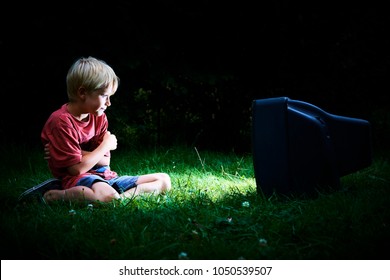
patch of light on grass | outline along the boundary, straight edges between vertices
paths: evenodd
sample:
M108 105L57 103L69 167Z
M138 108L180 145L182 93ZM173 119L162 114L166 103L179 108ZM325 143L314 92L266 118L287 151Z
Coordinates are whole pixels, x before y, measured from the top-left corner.
M191 176L177 175L172 175L173 182L179 182L180 186L180 191L200 192L207 193L208 197L214 200L217 200L225 196L230 193L235 193L239 192L242 193L246 193L255 191L256 187L254 178L223 177L205 173L200 173ZM177 187L174 184L173 188Z

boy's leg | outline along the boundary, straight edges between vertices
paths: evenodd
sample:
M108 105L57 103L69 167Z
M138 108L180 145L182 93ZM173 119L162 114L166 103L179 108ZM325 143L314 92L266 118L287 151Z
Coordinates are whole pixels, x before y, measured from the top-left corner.
M137 186L126 191L121 195L124 197L133 197L137 195L145 193L149 193L158 194L163 193L171 189L171 180L168 174L164 173L151 173L153 174L140 175L136 183Z
M83 186L77 186L64 190L52 190L48 191L44 194L44 198L47 202L59 200L70 201L90 201L94 202L96 201L105 202L109 202L115 199L119 199L120 197L119 193L113 188L108 184L104 182L95 182L91 188Z

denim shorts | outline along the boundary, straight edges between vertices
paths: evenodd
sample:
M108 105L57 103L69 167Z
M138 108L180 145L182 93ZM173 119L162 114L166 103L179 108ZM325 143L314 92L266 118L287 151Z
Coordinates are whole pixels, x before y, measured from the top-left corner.
M140 176L131 176L127 175L119 176L115 178L108 180L103 179L103 178L97 175L89 175L82 178L78 181L76 185L86 186L87 187L91 188L94 183L97 182L105 182L114 188L120 194L128 190L137 186L136 183L139 177Z

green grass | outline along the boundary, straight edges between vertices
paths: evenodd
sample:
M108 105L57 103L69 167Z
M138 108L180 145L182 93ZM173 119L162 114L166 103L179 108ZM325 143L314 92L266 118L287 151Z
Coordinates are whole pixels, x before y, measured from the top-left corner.
M168 172L172 177L173 189L168 194L154 197L148 196L92 206L60 202L48 205L36 202L21 205L17 203L17 196L24 190L50 177L41 150L25 147L8 147L2 151L3 165L1 172L1 249L2 259L175 259L184 251L190 259L343 259L390 259L390 167L386 156L376 156L370 167L342 178L342 187L337 190L321 193L318 197L306 198L301 197L289 198L276 196L266 199L256 192L251 155L205 151L182 147L141 151L113 151L112 168L120 174L141 174L153 172Z

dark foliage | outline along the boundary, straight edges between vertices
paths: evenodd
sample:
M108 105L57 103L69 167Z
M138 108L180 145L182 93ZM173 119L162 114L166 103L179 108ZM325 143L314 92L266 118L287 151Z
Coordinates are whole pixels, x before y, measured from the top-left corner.
M262 3L242 1L222 4L218 1L172 1L115 1L99 4L94 1L60 1L52 4L32 2L11 4L4 12L9 17L2 17L0 44L2 67L1 82L7 104L17 117L1 119L1 134L5 141L39 143L40 130L49 114L66 101L65 84L66 71L72 62L80 56L96 56L105 60L114 67L121 79L121 85L110 110L111 128L121 139L122 145L158 145L175 142L211 148L243 150L250 150L250 106L253 99L284 96L313 103L332 113L367 119L373 123L375 144L381 145L389 140L389 116L386 98L389 57L388 19L384 7L371 3L347 5L342 2L307 3L303 4L285 0Z

